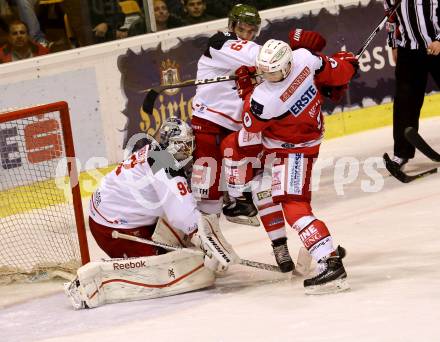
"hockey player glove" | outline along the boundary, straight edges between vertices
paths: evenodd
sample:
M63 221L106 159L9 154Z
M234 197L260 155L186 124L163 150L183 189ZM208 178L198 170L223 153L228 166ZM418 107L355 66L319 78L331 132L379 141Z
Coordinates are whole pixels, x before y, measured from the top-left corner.
M336 103L340 102L344 96L348 87L347 83L346 85L338 86L326 86L318 87L320 92L323 96L327 97L332 101Z
M350 63L354 68L356 73L359 67L359 62L355 55L351 52L345 51L341 51L332 55L333 58L337 58L338 59L343 60Z
M304 48L314 53L322 51L326 45L326 40L318 33L314 31L307 31L297 28L293 28L289 33L289 37L290 47L294 50L300 48Z
M235 71L235 75L239 77L235 80L239 97L244 100L248 94L252 92L256 83L255 77L256 71L255 67L242 66Z

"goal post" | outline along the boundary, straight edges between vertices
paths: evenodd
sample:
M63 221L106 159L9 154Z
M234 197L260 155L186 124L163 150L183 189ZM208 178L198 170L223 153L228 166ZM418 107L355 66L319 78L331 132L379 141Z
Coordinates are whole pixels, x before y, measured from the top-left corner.
M16 110L0 112L0 282L8 282L22 278L26 280L43 279L72 274L80 266L90 261L83 213L77 167L68 107L65 101Z

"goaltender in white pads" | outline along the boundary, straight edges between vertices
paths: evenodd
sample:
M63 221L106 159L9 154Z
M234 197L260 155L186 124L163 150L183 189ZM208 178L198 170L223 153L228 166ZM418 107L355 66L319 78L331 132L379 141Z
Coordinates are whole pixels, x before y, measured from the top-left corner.
M121 258L90 262L79 269L76 278L64 287L75 309L92 308L103 304L161 297L212 286L215 280L215 270L225 268L239 259L220 231L217 215L202 215L196 208L196 203L190 191L182 192L182 184L188 187L184 173L179 171L188 163L192 153L192 130L187 124L177 118L169 118L160 129L160 142L161 150L153 149L153 144L143 147L122 163L123 168L117 168L106 176L98 190L100 199L98 208L92 197L91 204L91 218L99 217L99 224L111 232L116 228L119 232L157 222L152 239L169 245L185 247L193 247L158 255L144 256L125 259ZM157 155L158 152L172 155L173 165L162 165L163 160L171 160ZM144 201L139 200L139 195L145 195ZM129 207L122 205L129 202ZM120 203L115 208L114 203ZM97 210L101 215L95 215Z

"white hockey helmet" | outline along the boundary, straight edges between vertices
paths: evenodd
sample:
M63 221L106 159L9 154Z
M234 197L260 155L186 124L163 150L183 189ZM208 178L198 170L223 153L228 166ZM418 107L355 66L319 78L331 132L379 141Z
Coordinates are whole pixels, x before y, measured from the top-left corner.
M185 122L179 118L175 117L170 117L165 120L161 126L159 130L159 138L161 147L166 150L173 155L176 160L181 161L191 157L194 150L194 140L195 140L192 128Z
M285 78L289 73L291 69L292 50L289 45L285 42L280 40L270 39L262 46L260 51L256 59L256 66L259 72L263 74L263 78L264 78L270 81L279 81ZM275 75L279 75L279 77L274 77Z

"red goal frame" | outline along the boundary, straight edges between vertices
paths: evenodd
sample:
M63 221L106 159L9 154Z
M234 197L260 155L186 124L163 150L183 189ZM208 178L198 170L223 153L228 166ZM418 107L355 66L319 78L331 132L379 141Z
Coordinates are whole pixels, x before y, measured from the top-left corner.
M83 211L77 166L75 159L75 152L73 140L71 124L68 106L67 102L62 101L52 103L33 107L28 107L24 109L15 110L5 113L0 113L0 123L27 118L34 116L43 115L47 113L58 111L60 114L65 152L67 159L67 165L70 183L73 199L73 205L77 231L81 258L81 261L83 265L89 262L90 258L87 240Z

